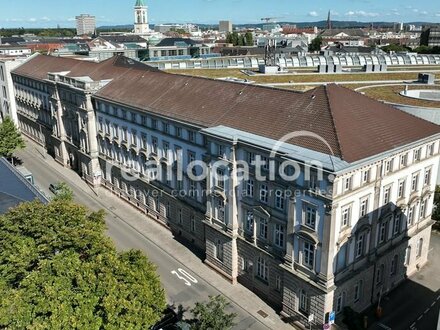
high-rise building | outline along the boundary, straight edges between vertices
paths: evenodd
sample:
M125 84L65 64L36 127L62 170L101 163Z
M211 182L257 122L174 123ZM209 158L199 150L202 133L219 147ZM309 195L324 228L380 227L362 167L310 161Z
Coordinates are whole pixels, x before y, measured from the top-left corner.
M233 28L232 26L232 22L230 21L220 21L219 24L219 32L232 32Z
M80 16L76 16L76 21L77 35L82 35L95 34L96 30L96 20L95 16L92 16L88 14L81 14Z
M134 28L134 32L137 34L144 34L149 32L148 15L148 7L145 5L144 0L137 0L134 9L135 19Z

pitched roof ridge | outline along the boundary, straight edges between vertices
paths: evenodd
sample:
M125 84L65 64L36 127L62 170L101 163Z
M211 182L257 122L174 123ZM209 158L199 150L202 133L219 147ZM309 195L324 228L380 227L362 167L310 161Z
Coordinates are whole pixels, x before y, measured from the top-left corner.
M329 85L323 85L324 89L328 106L332 123L332 127L335 133L336 141L339 149L338 151L342 160L344 160L344 153L338 132L338 129L336 125L336 121L334 117L333 108L333 106L330 100L329 91ZM336 84L330 84L331 87L332 85L336 86Z

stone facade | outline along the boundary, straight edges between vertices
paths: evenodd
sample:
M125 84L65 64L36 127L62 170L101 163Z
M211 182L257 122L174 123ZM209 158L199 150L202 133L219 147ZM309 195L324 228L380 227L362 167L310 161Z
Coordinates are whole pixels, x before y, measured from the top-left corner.
M180 121L165 115L101 97L95 93L105 87L109 80L68 77L62 72L52 73L43 80L17 74L13 75L20 126L25 134L46 147L58 162L78 172L91 185L104 187L152 219L167 227L180 239L200 252L206 263L234 284L241 283L267 301L290 320L308 326L308 316L314 314L313 328L319 329L327 322L329 313L336 310L339 318L345 305L361 312L426 263L428 251L434 188L439 161L440 137L434 136L352 163L315 151L289 144L280 152L273 151L277 141L223 126L206 128L197 123ZM297 178L288 181L283 174L293 174L295 168L283 167L286 160L295 163ZM196 160L206 164L206 173L201 167L191 166ZM193 178L207 174L201 181ZM260 173L266 176L264 180L259 179Z

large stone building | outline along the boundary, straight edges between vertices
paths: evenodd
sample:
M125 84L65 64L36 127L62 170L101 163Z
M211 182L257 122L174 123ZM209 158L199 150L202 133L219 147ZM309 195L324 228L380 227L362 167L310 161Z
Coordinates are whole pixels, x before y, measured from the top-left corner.
M91 184L105 187L152 219L165 225L176 235L189 242L204 253L206 263L233 283L239 282L268 301L293 321L306 324L309 315L314 314L312 328L321 329L333 310L340 318L344 305L361 312L426 263L432 223L430 219L440 152L440 127L348 89L335 85L322 86L304 93L165 73L123 57L116 57L100 63L90 63L69 59L38 56L13 71L20 126L24 133L47 148L57 161L76 170Z
M77 34L78 36L87 35L91 35L96 33L96 17L88 14L82 14L78 16L76 16L76 26Z

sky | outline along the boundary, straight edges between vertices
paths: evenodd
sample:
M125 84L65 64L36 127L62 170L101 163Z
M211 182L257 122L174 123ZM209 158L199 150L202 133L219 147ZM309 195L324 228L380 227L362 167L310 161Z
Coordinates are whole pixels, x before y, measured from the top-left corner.
M149 8L149 20L151 24L170 23L216 23L220 20L227 19L235 23L261 23L261 17L277 17L278 21L301 22L311 22L327 19L327 14L330 9L334 20L353 20L365 22L378 21L401 22L417 21L440 22L440 0L434 0L417 1L411 0L315 0L311 1L291 0L144 0ZM39 28L54 27L58 24L62 27L74 27L74 17L82 13L93 14L97 19L97 26L125 24L130 24L134 21L133 7L136 0L0 0L0 27L8 28L13 27Z

